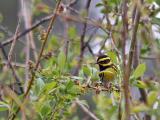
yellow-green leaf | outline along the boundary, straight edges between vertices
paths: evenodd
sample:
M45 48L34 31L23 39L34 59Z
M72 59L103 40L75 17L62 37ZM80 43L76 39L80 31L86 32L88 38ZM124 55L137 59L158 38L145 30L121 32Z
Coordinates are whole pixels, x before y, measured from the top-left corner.
M146 65L144 64L139 64L135 70L133 74L133 77L137 79L138 78L142 76L145 72L146 70Z
M147 88L147 84L145 82L138 80L136 86L140 88Z
M0 111L5 111L10 109L10 106L4 102L0 101Z
M117 56L115 52L111 51L110 51L108 52L107 53L107 54L111 59L114 63L117 63Z
M149 93L147 97L148 103L151 107L157 99L158 93L156 91L153 91L149 92Z
M145 104L142 104L138 105L132 106L132 111L135 113L148 111L149 109Z
M88 76L91 76L91 71L89 67L90 66L84 65L83 68L83 73Z

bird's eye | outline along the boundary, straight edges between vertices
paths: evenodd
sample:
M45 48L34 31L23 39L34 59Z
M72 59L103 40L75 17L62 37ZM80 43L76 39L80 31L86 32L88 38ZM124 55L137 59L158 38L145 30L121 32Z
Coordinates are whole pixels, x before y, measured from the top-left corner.
M103 64L108 64L110 61L110 59L106 59L106 60L101 61L98 63Z

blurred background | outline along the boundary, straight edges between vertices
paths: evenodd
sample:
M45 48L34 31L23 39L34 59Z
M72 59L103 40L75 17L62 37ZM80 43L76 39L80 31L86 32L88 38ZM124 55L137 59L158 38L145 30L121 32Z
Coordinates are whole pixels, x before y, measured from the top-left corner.
M5 0L0 0L0 40L1 44L0 67L0 120L12 119L17 108L22 107L16 119L62 119L67 120L71 119L76 120L116 120L125 119L126 110L125 106L126 102L125 94L123 90L123 86L126 67L122 65L128 64L132 41L135 35L135 43L132 62L131 60L131 70L129 78L129 88L131 93L129 95L130 107L130 116L131 120L158 120L160 109L160 93L159 89L160 63L160 13L160 4L159 0L139 0L135 1L107 0L62 0L56 17L43 52L41 58L38 57L41 50L41 47L44 43L48 28L49 22L53 15L57 1L53 0L23 0L15 1ZM113 84L118 86L123 91L119 92L114 91L110 92L106 92L94 85L100 82L98 74L100 68L95 64L97 57L102 54L108 54L112 61L118 68L120 72ZM26 104L22 105L23 100L22 95L28 88L29 81L33 76L35 78L30 92L30 96L27 100ZM140 19L136 21L136 16L140 11ZM122 17L126 11L127 16L127 21ZM40 65L34 69L38 60L40 61ZM136 23L139 25L134 35ZM88 88L88 84L95 86ZM126 3L127 12L124 8ZM127 31L124 30L126 24ZM12 66L8 65L8 60Z

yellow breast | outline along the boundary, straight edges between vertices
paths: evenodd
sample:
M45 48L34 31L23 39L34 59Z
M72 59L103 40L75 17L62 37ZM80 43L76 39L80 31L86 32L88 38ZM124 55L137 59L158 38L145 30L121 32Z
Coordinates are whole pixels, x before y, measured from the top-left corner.
M105 80L109 81L114 80L117 74L117 73L113 68L109 68L105 70L104 70L99 73L99 75L103 74L103 80Z

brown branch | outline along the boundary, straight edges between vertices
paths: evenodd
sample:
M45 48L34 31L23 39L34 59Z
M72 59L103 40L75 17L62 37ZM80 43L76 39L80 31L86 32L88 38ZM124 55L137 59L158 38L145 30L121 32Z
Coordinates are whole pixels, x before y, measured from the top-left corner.
M90 53L94 58L95 56L95 55L90 45L88 44L87 46Z
M81 67L83 60L84 52L85 48L84 50L85 46L85 41L84 41L86 33L87 23L87 18L86 21L83 26L83 29L82 34L80 38L80 51L79 60L76 68L75 69L74 73L72 74L77 75L79 71L79 70ZM85 8L86 9L86 13L88 17L89 12L89 8L90 6L91 0L88 0Z
M13 68L13 72L14 71L14 67L11 62L12 60L13 52L16 44L18 32L20 28L21 20L20 16L19 18L18 16L18 25L17 25L14 37L13 41L11 45L11 47L8 54L8 58L7 65L8 65L10 66L10 69L12 65ZM19 79L17 75L16 74L15 72L13 75L13 76L17 76L15 80L16 80L16 83L18 83L18 87L21 89L22 89L24 88L20 88L22 87L22 84L21 84ZM16 90L14 88L15 88L15 85L13 83L13 87L12 86L13 90ZM12 104L11 105L13 108ZM4 52L5 52L5 51L4 50ZM17 80L17 78L18 78L18 79ZM19 85L19 83L20 83L20 84ZM12 102L13 104L13 101ZM10 116L10 113L9 114ZM10 65L9 65L9 64L10 64ZM20 86L20 85L21 85L21 86Z
M1 23L0 26L0 30L7 34L8 36L12 36L13 34L6 26L4 27Z
M122 7L122 20L123 24L122 37L122 53L123 63L123 67L125 70L126 62L126 55L125 51L126 41L128 37L128 15L127 17L128 7L127 6L128 0L123 0Z
M46 44L48 39L49 34L52 28L54 22L57 16L58 15L54 14L54 16L52 16L52 18L47 29L46 36L45 37L42 45L41 48L38 58L38 60L37 60L35 65L34 72L33 71L32 76L28 84L27 90L26 91L24 95L24 100L23 100L25 103L25 100L28 95L33 83L35 79L34 80L35 76L36 73L35 72L37 71L41 58ZM16 116L20 110L20 107L18 107L15 113L13 113L12 117L11 115L11 120L14 120ZM59 0L56 5L56 7L54 13L56 13L58 12L59 6L61 2L61 0Z
M122 37L122 50L123 66L123 84L124 88L125 104L125 120L130 120L130 108L129 93L129 78L127 78L126 62L126 51L125 53L126 42L128 35L128 15L127 17L128 10L127 3L128 5L128 0L123 0L122 7L122 20L123 24Z
M29 32L33 30L39 26L45 23L46 22L48 22L54 15L55 14L56 14L61 17L65 19L66 19L76 22L81 23L85 24L84 23L100 28L105 32L108 33L108 31L103 27L101 23L94 21L96 20L91 20L88 18L87 17L83 18L79 16L75 16L71 15L66 16L65 14L58 13L54 13L51 15L47 16L36 22L29 28L25 30L22 32L21 32L17 35L17 39L18 39L29 33ZM12 37L8 39L7 40L2 42L2 45L5 46L13 42L14 38L15 37Z
M102 51L105 47L105 45L108 39L108 36L103 42L102 46L101 47L98 52L100 54L102 54Z
M137 40L137 36L136 38L138 29L140 17L140 6L142 3L142 1L139 1L139 5L137 4L135 16L133 25L133 29L131 39L131 44L130 48L129 55L128 63L126 67L125 76L124 83L125 91L126 107L126 113L127 111L126 118L127 120L130 119L129 114L130 114L130 110L129 105L130 104L129 101L129 79L131 72L132 67L133 55L135 51L135 47Z
M140 56L140 59L150 60L154 60L159 59L160 61L160 58L156 57L152 56L154 57L150 56L146 56L148 57L142 56Z
M132 34L131 39L131 44L129 53L128 68L128 74L127 78L129 78L131 72L131 68L133 59L133 55L135 50L135 46L137 41L137 37L135 36L137 36L137 32L139 24L140 16L140 9L141 8L137 7L135 18L134 23Z
M100 119L96 117L93 113L80 102L80 100L76 99L75 103L89 116L94 120L100 120Z
M25 68L25 65L20 63L10 62L11 65L15 67L20 67ZM7 65L9 63L6 61L2 61L0 62L4 65Z
M26 37L25 48L25 66L26 64L25 71L25 81L24 88L26 89L27 84L29 79L29 63L28 65L30 58L30 45L31 39L33 42L32 31L31 31L24 37ZM29 28L31 26L30 21L31 18L29 14L30 14L29 11L30 10L26 8L29 7L28 3L29 1L20 0L21 6L21 12L23 17L24 25L25 28Z
M11 62L12 58L13 51L16 44L18 32L19 30L21 21L19 17L17 28L16 26L16 29L13 41L11 45L11 47L8 54L8 62Z
M99 28L96 28L89 37L87 41L86 43L85 41L84 49L87 47L92 56L95 57L95 56L89 43L90 43L90 42L96 33Z
M8 57L6 52L4 48L1 43L0 41L0 46L2 53L4 56L4 57L8 64L10 69L11 69L13 77L14 77L19 87L21 93L24 93L22 85L20 79L16 73L16 71L15 71L13 66L12 65L8 60Z
M31 27L25 30L17 35L17 39L18 39L29 33L29 32L33 30L42 24L43 24L51 19L52 15L50 15L44 18L39 21L35 22ZM2 42L2 45L5 46L13 42L14 38L15 37L12 37L8 39L7 40Z
M87 47L92 56L95 57L95 55L92 50L91 46L89 44L90 42L97 32L99 28L96 28L89 37L87 41L86 43L85 41L84 49ZM104 18L104 17L98 21L102 22Z
M140 47L139 49L140 45L139 47L138 42L135 37L134 39L135 43L131 43L136 45L134 45L134 50L135 52L133 54L133 58L129 58L132 59L133 59L133 68L136 69L139 63L139 59ZM134 22L137 22L137 25L139 24L139 20L138 19L140 19L140 9L139 11L140 8L137 7L140 7L143 2L142 0L139 2L139 5L135 5L134 9L133 13L134 11L133 16L134 16L133 19ZM141 96L140 101L145 102L143 103L147 104L147 94L145 90L146 89L140 88L139 87L139 91ZM147 114L145 112L145 120L149 120L152 118ZM139 27L138 26L135 25L135 27L137 27L137 28L136 28L134 29L138 29L138 28ZM142 80L142 77L138 78L141 80ZM137 16L138 13L139 15ZM137 34L132 34L135 35ZM136 18L138 17L139 17L139 18ZM133 32L135 32L134 30Z

